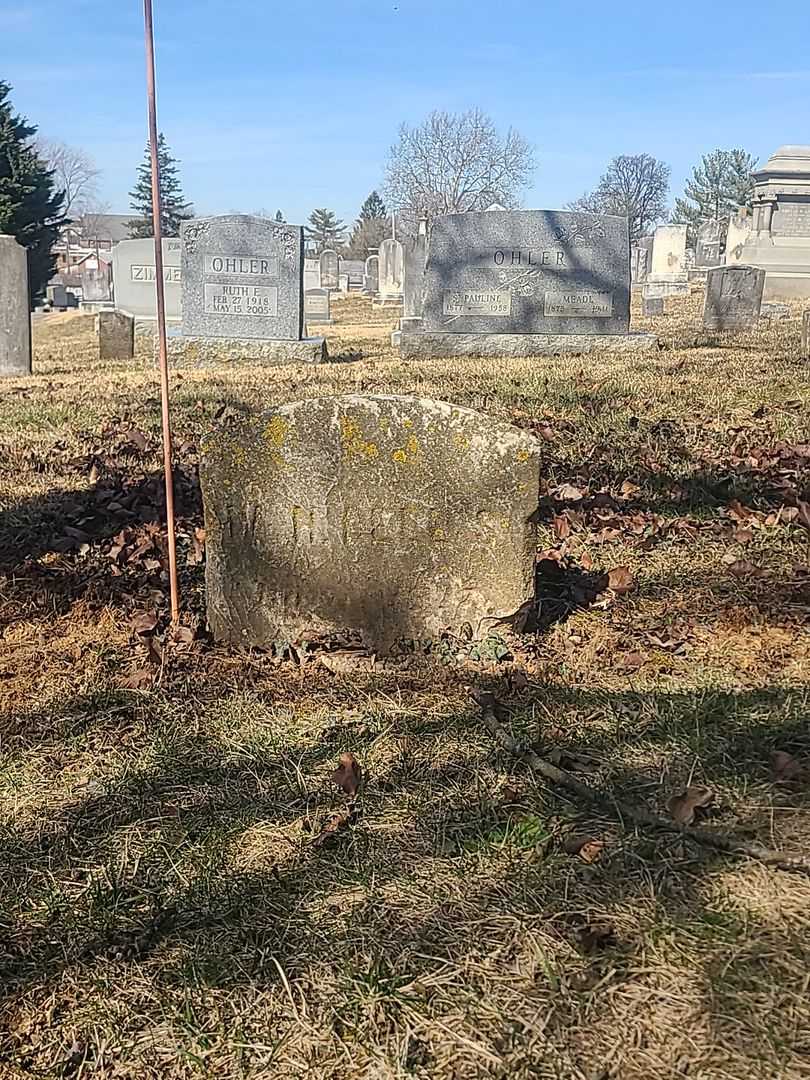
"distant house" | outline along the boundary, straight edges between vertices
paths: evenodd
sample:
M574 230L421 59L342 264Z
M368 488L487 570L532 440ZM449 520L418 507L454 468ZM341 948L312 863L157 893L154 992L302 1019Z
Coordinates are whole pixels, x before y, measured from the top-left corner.
M57 261L57 273L72 273L78 264L82 262L91 254L97 257L104 252L110 252L117 243L130 237L130 223L133 219L134 214L85 214L63 228L59 241L53 246Z

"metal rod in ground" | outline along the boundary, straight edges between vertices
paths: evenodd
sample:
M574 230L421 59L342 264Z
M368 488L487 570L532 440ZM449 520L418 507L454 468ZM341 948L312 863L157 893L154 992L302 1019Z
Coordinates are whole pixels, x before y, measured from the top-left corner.
M159 361L160 371L162 428L170 591L171 615L172 624L177 623L179 616L179 593L177 571L171 429L169 407L169 389L162 242L160 185L157 128L152 0L144 0L144 15L149 138L151 162L152 212L155 249L155 272Z

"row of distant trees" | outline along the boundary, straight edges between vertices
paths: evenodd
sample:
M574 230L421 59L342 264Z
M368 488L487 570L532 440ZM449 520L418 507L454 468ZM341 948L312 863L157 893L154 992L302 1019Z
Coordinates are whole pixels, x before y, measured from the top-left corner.
M437 110L415 128L402 124L385 166L383 193L396 210L398 226L406 230L418 216L483 210L495 203L507 208L517 206L535 171L534 151L525 138L512 128L501 133L488 115L476 109L456 114ZM63 226L71 220L105 210L98 201L98 170L89 155L61 143L36 138L36 128L12 111L9 85L0 81L0 233L12 234L28 249L32 296L41 293L54 268L52 248ZM609 163L596 188L568 205L575 210L628 216L632 240L646 234L658 223L666 220L687 224L692 238L702 220L725 221L738 207L752 204L754 158L743 149L716 150L703 156L671 211L668 207L670 167L647 153L617 156ZM391 214L380 192L371 191L350 228L328 208L316 208L310 216L305 235L317 251L332 246L350 257L362 258L391 233ZM161 170L162 229L166 236L177 236L182 222L193 216L193 208L183 193L178 164L161 133L157 149ZM147 236L152 234L151 156L147 147L131 194L131 236ZM280 209L275 219L285 220Z

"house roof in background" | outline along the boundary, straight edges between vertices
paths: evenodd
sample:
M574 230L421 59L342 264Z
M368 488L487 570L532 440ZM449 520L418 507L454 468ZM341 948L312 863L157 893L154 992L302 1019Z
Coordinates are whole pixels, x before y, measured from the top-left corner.
M78 218L76 224L85 236L112 241L114 243L130 238L129 223L135 219L138 215L128 214L89 214Z

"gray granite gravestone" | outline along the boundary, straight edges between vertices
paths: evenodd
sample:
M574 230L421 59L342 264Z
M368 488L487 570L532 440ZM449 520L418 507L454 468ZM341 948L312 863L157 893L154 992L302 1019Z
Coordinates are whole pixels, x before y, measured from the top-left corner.
M314 289L321 289L321 284L320 263L318 259L305 258L304 263L304 288L305 292Z
M112 253L112 283L116 310L141 320L157 320L155 280L155 246L153 238L122 240L114 246ZM177 238L166 238L161 243L164 271L164 290L166 319L172 323L181 319L181 241Z
M630 307L630 272L627 218L540 210L466 213L436 218L432 223L425 274L423 314L419 331L402 330L402 356L493 355L532 355L536 353L616 348L633 349L655 344L650 335L629 335Z
M541 446L535 438L499 420L444 402L412 397L353 395L300 401L260 414L241 415L202 439L200 469L205 515L207 552L206 585L209 625L217 638L245 645L263 645L312 633L356 629L370 646L384 651L400 638L421 639L469 625L476 637L525 610L526 601L532 601Z
M703 326L708 329L746 329L755 325L760 315L766 274L764 270L744 265L712 268L708 273L703 317Z
M326 325L331 324L330 297L330 291L326 289L313 289L305 292L305 319L308 324Z
M330 249L325 249L320 256L320 287L330 289L338 289L340 284L339 277L339 257L337 253Z
M176 362L209 362L237 360L277 363L300 360L316 362L326 357L323 338L303 338L303 232L301 227L248 215L227 215L186 221L181 227L182 257L182 335L169 339L169 354Z
M117 311L102 311L96 315L99 346L99 356L100 360L111 359L115 360L124 359L132 359L134 355L134 318Z
M31 326L27 254L26 250L12 236L0 235L0 377L24 376L31 374Z
M424 299L424 283L427 252L427 220L423 218L419 221L415 235L404 242L403 293L403 321L413 319L421 319ZM491 206L485 213L495 212Z
M379 256L375 254L370 254L365 261L364 288L365 292L372 295L376 295L379 290Z
M720 252L721 242L721 223L715 219L710 219L703 222L698 228L695 253L695 267L700 268L710 268L720 265L722 260Z

